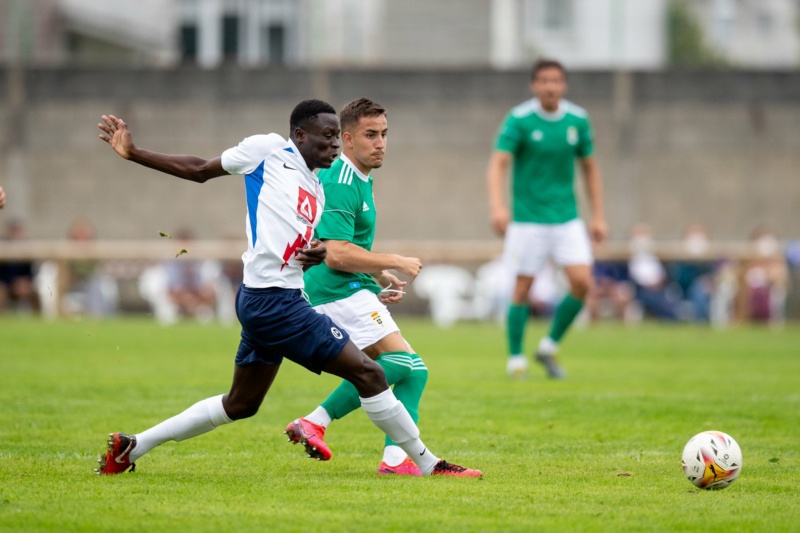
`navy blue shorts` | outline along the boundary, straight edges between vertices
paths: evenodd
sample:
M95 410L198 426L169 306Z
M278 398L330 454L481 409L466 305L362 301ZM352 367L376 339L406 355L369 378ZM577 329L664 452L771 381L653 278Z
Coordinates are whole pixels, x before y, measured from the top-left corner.
M236 356L235 365L244 366L257 362L273 365L280 365L284 357L318 374L325 366L339 355L349 340L349 335L328 317L316 312L305 299L300 289L268 288L249 288L241 285L236 297L236 312L242 327L240 344Z

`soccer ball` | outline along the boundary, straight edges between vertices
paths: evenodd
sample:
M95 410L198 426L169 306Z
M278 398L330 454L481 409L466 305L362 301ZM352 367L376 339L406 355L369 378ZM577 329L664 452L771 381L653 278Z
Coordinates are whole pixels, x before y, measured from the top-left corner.
M706 431L696 435L690 439L684 448L682 456L682 463L684 474L690 482L699 488L710 490L718 490L726 488L733 483L740 473L742 466L742 451L734 439L725 433L718 431Z

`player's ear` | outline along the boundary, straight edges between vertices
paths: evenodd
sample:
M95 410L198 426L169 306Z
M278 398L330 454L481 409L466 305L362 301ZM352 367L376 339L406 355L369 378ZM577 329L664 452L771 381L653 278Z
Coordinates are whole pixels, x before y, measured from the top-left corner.
M293 140L301 142L305 140L307 133L306 131L299 127L296 127L292 133L292 136Z
M341 134L342 141L345 143L350 144L352 143L352 138L353 138L352 134L348 131L343 131Z

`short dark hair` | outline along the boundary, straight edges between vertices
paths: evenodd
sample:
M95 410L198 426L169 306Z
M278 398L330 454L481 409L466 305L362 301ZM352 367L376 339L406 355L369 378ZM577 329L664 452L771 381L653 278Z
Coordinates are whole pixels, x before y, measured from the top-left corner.
M560 70L566 79L567 74L566 70L562 63L556 60L543 58L536 61L533 65L531 72L531 82L535 79L541 70L552 68L556 68Z
M349 127L357 125L360 119L364 117L372 117L386 115L386 110L379 104L365 97L354 100L344 105L339 113L341 130L345 131Z
M297 128L306 129L309 121L316 119L318 115L323 113L336 114L335 109L329 104L323 101L314 99L309 99L301 102L295 106L290 116L290 128L293 132Z

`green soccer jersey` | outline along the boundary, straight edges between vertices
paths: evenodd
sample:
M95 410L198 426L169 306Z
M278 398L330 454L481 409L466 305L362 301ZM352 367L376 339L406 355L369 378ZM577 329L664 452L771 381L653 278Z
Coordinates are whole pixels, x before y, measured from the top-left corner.
M513 154L512 191L512 220L516 222L529 222L547 224L563 223L578 218L577 204L574 191L575 158L585 158L593 153L593 136L588 116L585 110L565 100L560 101L558 110L553 113L546 112L541 107L538 99L534 98L513 108L500 127L494 148Z
M369 251L372 247L375 233L376 215L373 194L373 178L362 173L342 154L329 169L320 170L318 176L322 184L325 196L324 210L314 236L322 240L326 239L348 241ZM363 289L367 289L376 294L382 290L371 275L364 273L351 273L331 269L324 263L308 269L304 275L305 291L312 306L320 305L345 298Z

